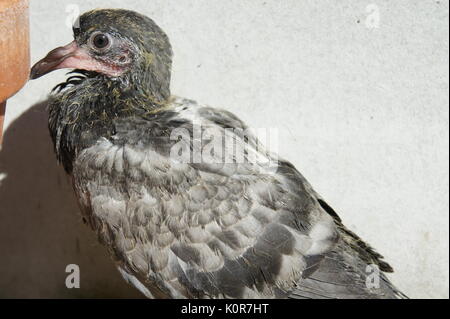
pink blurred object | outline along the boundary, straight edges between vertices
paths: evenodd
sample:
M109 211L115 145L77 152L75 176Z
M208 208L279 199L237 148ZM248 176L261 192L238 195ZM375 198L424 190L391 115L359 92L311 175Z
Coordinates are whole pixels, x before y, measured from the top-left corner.
M1 0L0 3L0 146L2 139L3 124L7 99L16 93L28 80L30 66L29 45L29 28L28 5L28 0Z

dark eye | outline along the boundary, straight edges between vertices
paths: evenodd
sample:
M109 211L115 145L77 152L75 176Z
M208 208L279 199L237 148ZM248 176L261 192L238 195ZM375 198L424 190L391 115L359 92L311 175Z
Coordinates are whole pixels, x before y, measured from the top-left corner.
M98 32L95 32L91 35L89 40L90 46L98 51L105 51L110 48L112 43L112 39L110 35L109 34L97 31Z
M103 49L108 46L110 41L109 40L108 36L102 33L99 33L93 37L93 43L95 47L99 49Z

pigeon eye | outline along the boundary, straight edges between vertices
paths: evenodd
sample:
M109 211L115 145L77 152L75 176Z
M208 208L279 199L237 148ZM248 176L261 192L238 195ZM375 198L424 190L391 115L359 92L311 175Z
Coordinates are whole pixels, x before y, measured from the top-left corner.
M91 38L91 42L93 46L97 49L104 51L104 50L108 49L111 43L110 39L108 35L104 33L95 33Z

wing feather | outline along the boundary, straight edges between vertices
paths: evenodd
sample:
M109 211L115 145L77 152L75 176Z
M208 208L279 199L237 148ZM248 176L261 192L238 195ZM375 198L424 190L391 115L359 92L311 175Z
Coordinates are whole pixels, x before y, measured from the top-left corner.
M103 243L107 244L119 264L132 276L140 276L146 285L157 285L159 290L172 297L296 297L311 298L315 297L364 296L371 294L358 276L366 265L361 257L341 237L340 219L328 209L306 181L290 163L283 161L275 161L272 155L259 147L255 135L243 133L247 126L231 113L197 105L187 100L176 100L171 110L149 119L129 119L116 123L116 134L110 139L100 138L95 145L80 152L74 165L73 176L74 186L84 213ZM240 147L247 147L247 154L253 153L266 160L260 163L237 162L233 147L225 145L222 149L213 149L210 144L201 145L201 151L208 150L211 162L184 162L174 159L171 153L176 145L185 150L194 150L198 140L193 123L201 124L201 133L224 134ZM172 138L173 130L184 130L190 138L187 142ZM225 127L238 129L224 132Z

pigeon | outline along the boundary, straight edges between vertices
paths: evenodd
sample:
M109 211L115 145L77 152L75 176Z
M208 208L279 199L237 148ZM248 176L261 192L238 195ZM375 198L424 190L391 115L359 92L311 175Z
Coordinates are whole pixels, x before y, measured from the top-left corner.
M385 274L394 271L383 257L345 226L339 216L312 187L293 165L264 147L256 134L233 113L172 95L170 89L172 50L168 37L153 20L137 12L120 9L96 9L82 14L73 28L74 41L51 51L31 68L30 79L36 79L54 70L64 68L73 69L66 81L56 86L48 96L49 128L57 159L67 172L78 201L83 221L96 233L100 242L106 247L123 278L149 298L293 298L298 299L387 298L406 298L389 280Z

